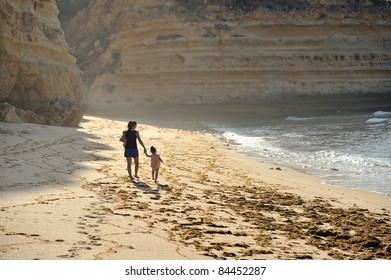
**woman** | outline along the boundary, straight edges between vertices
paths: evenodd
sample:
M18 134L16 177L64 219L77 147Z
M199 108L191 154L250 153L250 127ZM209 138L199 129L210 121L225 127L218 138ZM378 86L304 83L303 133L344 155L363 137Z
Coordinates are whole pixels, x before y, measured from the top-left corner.
M120 139L120 141L124 143L125 150L124 155L126 157L127 161L127 168L130 179L132 182L135 178L139 178L138 174L139 164L139 155L137 145L137 140L144 149L144 153L147 151L138 131L136 130L137 124L135 121L130 121L128 124L128 129L127 131L123 131L123 135ZM134 160L135 164L135 175L133 178L131 167L132 163L132 159Z

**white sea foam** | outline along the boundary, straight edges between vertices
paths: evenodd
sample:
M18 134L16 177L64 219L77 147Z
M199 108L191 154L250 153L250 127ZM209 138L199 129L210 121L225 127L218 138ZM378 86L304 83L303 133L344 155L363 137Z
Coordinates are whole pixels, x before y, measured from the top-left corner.
M280 149L274 146L272 143L261 137L253 136L246 136L240 135L234 132L226 132L222 134L226 139L235 143L239 145L239 149L250 152L251 151L265 151L265 150L269 151L273 150L273 152L279 152Z
M391 117L391 112L381 111L375 111L377 112L373 113L373 116L376 118L384 118Z
M312 117L299 117L292 116L285 118L285 120L290 121L307 121L313 119Z
M385 117L374 117L368 120L368 115L335 116L308 118L289 117L289 120L297 121L294 126L286 122L287 119L274 120L260 124L258 120L234 122L236 123L215 124L210 127L221 132L226 139L237 144L238 151L246 153L266 161L301 169L311 174L321 177L325 182L345 187L358 188L387 194L391 194L389 183L391 179L391 149L388 144L391 140L391 115L387 118L387 112L376 113Z
M370 123L379 123L390 122L391 120L391 119L385 118L371 118L369 119L365 122Z

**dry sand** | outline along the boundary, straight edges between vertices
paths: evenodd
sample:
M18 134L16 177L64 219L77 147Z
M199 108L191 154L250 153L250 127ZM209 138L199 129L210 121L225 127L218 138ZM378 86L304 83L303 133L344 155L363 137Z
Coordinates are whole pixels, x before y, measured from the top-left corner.
M133 183L128 179L122 145L118 140L127 123L118 121L86 116L78 129L24 124L0 124L1 146L0 177L0 259L235 259L391 259L391 197L360 191L350 190L321 184L318 179L289 169L259 162L249 157L235 152L235 147L213 135L140 125L138 129L144 142L148 147L154 145L164 160L157 185L150 176L149 159L141 155L140 180Z

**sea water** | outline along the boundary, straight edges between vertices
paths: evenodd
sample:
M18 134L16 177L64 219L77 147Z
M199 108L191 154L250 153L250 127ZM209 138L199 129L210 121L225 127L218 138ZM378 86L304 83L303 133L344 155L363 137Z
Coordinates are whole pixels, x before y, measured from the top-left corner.
M229 141L236 144L238 151L248 154L262 161L278 164L294 168L319 177L326 183L338 186L374 192L391 195L391 112L379 111L373 113L347 114L337 113L324 116L294 116L267 118L262 117L256 118L242 118L237 120L204 122L209 128L220 133Z

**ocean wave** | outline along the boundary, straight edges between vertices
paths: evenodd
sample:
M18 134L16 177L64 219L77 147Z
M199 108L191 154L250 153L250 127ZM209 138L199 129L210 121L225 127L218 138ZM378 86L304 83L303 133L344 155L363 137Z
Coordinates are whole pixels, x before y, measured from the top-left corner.
M373 116L376 118L384 118L391 117L391 112L381 111L375 111L377 112L373 113Z
M280 154L282 149L275 145L274 141L270 141L262 137L254 136L246 136L230 131L223 133L223 137L228 141L238 145L238 150L244 152L249 153L262 154L266 156L269 154Z
M221 124L209 124L214 130L220 132L227 142L235 145L235 149L262 161L295 168L320 177L323 181L341 186L363 189L387 194L391 194L389 186L391 162L389 145L391 137L391 112L379 111L368 116L368 114L324 117L300 117L292 116L280 119L264 124L259 124L257 120L253 122L237 123L233 125ZM291 120L294 125L290 124Z
M349 167L346 166L345 168L352 168L355 164L354 168L357 168L357 166L365 165L369 165L369 161L361 156L357 156L347 153L335 151L328 151L322 150L324 151L319 151L315 153L315 157L317 161L321 161L323 160L325 165L330 164L341 164L342 166L346 163L350 163Z
M368 123L381 123L390 122L390 119L386 118L371 118L366 121Z
M307 121L313 119L312 117L299 117L292 116L285 118L285 120L290 121Z

